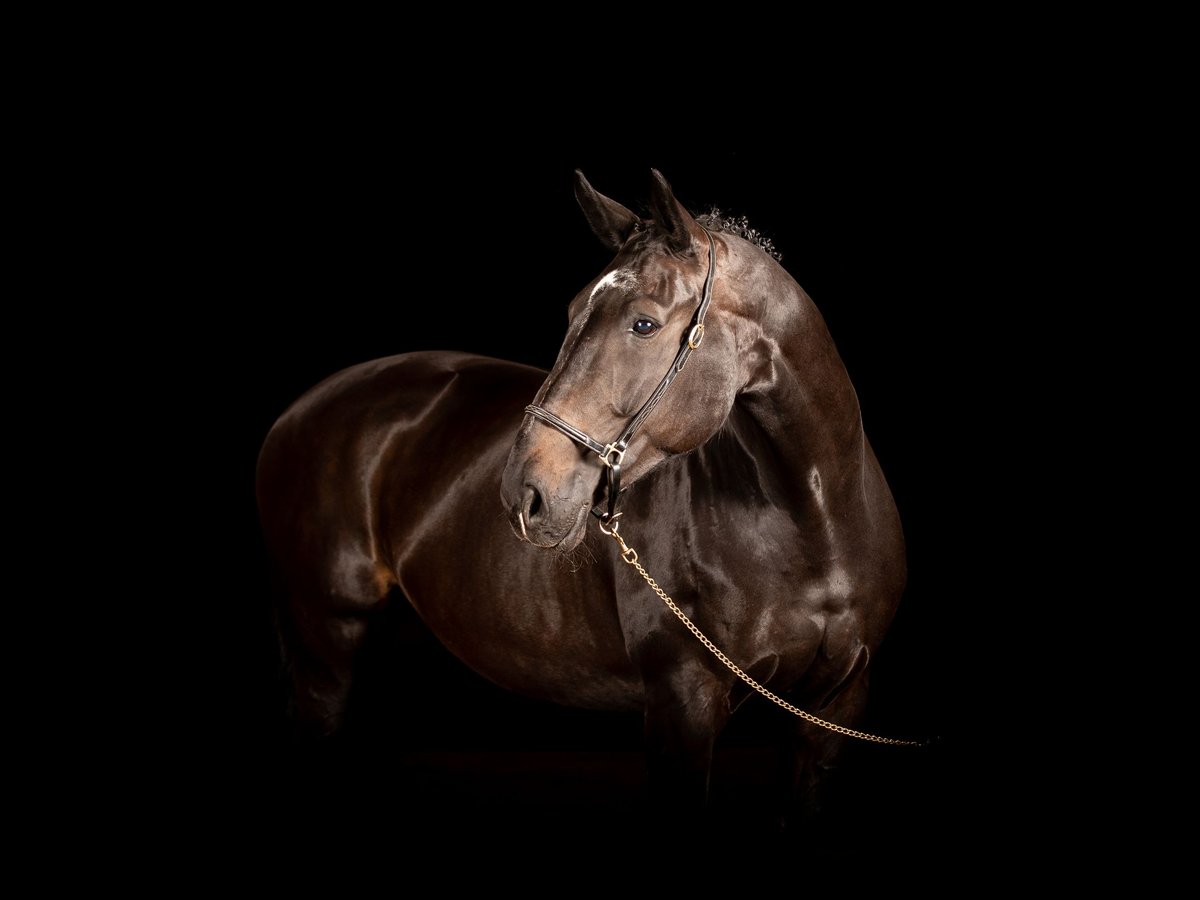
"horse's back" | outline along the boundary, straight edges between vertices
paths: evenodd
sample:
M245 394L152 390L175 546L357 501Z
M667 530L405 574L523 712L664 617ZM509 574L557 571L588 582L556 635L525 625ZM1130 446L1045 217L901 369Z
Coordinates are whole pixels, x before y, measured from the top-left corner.
M543 371L515 363L467 353L433 351L402 354L358 364L329 376L295 401L273 426L264 449L264 456L276 440L290 432L341 424L346 427L389 427L401 420L410 420L442 397L476 403L490 394L495 401L518 400L515 390L527 396L531 384L535 390L545 376ZM456 384L472 390L470 398L447 390ZM470 414L478 415L485 411L473 407Z
M398 529L388 519L424 505L430 494L478 455L497 452L500 437L516 431L523 406L545 376L540 370L509 362L462 353L424 352L393 356L356 365L330 376L303 395L278 419L266 438L258 462L256 491L266 540L285 577L310 590L351 603L377 595L392 577L393 537Z

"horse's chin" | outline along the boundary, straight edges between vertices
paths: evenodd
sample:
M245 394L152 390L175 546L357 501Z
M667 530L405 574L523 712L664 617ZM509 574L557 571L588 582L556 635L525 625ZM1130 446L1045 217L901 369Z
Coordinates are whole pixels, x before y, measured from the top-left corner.
M580 509L575 521L564 537L557 543L552 548L566 554L575 549L584 539L588 522L589 507L585 506Z

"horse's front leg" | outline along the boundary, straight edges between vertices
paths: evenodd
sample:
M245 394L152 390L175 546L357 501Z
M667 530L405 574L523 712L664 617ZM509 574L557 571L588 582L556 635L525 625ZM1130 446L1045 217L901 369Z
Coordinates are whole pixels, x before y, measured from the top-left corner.
M781 824L786 828L813 827L821 820L837 760L847 740L845 736L796 718L792 726L791 740L785 744L785 762ZM867 672L862 668L812 712L829 722L850 727L857 723L865 707L868 689Z
M730 717L728 681L719 677L703 662L696 659L678 658L646 675L645 732L650 794L659 812L669 817L696 813L706 807L715 739Z

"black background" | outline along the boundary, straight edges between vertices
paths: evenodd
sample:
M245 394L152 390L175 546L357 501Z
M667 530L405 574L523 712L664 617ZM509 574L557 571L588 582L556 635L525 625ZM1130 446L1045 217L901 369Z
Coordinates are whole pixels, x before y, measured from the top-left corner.
M991 510L1010 502L987 475L1001 414L987 386L996 344L987 283L1001 239L989 217L1010 187L981 165L980 134L917 110L826 120L815 116L801 133L697 134L667 141L639 138L599 118L580 137L522 119L481 116L442 141L430 121L385 121L326 97L233 107L217 127L192 136L186 198L194 243L178 256L190 310L187 339L161 345L187 409L177 437L195 461L182 491L169 499L192 510L187 573L173 595L191 604L179 636L203 655L165 660L160 683L193 688L195 701L165 711L183 730L162 748L169 765L194 783L201 808L217 802L248 835L334 833L372 820L376 840L416 826L433 841L452 832L485 843L521 836L601 835L588 852L605 853L605 839L645 815L638 719L566 710L509 695L474 675L428 638L414 616L395 610L364 674L357 730L323 748L295 747L283 739L266 563L253 502L257 450L274 420L297 396L330 373L364 360L417 349L466 350L548 367L565 333L567 303L609 260L575 207L571 173L581 167L596 188L638 211L646 210L651 166L662 170L685 206L743 215L775 242L787 267L823 313L861 399L865 427L895 495L908 540L910 581L900 613L876 661L866 729L888 734L940 737L935 748L918 751L851 745L829 831L785 846L821 858L902 845L914 865L929 863L971 836L989 783L978 727L995 713L984 687L991 669ZM769 834L765 746L780 712L752 700L723 735L714 782L714 834Z

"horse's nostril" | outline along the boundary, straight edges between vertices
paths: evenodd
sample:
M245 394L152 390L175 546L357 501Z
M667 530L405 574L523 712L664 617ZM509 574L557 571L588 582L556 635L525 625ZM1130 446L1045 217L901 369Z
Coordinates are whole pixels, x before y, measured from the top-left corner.
M542 497L535 487L529 486L528 515L531 521L538 513L542 505Z

